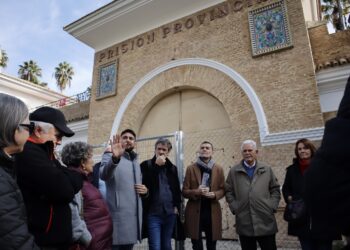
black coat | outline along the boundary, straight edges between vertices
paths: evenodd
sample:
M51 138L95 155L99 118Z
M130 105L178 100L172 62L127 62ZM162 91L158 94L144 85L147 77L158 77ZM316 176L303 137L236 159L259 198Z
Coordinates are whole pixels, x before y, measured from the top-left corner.
M34 237L30 234L28 230L26 213L22 195L14 178L14 161L10 158L0 149L0 250L24 250L39 249L34 242Z
M53 156L53 143L37 144L29 141L25 144L23 152L16 158L17 175L18 174L17 180L23 196L27 210L29 231L34 235L36 243L40 246L66 246L70 244L72 240L72 231L71 212L69 204L73 199L74 195L82 188L82 178L80 174L69 170L61 165Z
M303 189L304 177L300 169L298 161L294 159L294 163L287 168L287 172L286 174L284 183L282 187L282 191L283 197L286 203L288 203L288 196L292 196L293 200L297 200L300 199L304 200ZM310 219L309 214L296 223L288 223L288 234L290 235L297 236L305 238L310 236Z
M156 157L155 159L155 155L151 160L151 168L149 165L147 160L141 163L142 181L144 185L148 188L148 195L143 197L142 201L143 203L143 226L142 232L143 238L148 238L147 227L147 217L150 206L150 202L152 201L153 197L157 192L155 191L159 189L159 174L158 167L155 163ZM171 163L171 162L167 157L165 166L166 168L166 174L169 184L170 189L172 193L174 207L178 207L177 208L180 213L181 197L181 192L180 185L178 177L177 167Z
M350 234L350 202L349 198L350 192L350 166L348 157L350 154L350 149L349 145L350 139L350 120L344 120L344 123L336 119L326 122L325 135L321 146L314 156L309 169L305 174L305 198L306 204L309 209L311 214L312 224L311 230L313 236L322 239L340 239L340 233Z
M326 123L323 139L321 146L314 156L309 169L305 175L305 200L307 205L310 209L312 222L311 227L312 234L322 239L333 238L338 238L339 234L350 235L350 165L349 161L350 149L350 76L341 102L338 110L337 117L330 120Z

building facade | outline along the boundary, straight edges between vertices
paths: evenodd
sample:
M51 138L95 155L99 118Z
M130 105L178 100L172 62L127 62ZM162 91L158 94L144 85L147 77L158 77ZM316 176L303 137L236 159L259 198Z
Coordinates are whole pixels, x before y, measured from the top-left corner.
M140 137L152 137L170 134L176 131L182 131L184 135L184 167L195 160L199 142L210 140L215 146L215 159L224 166L226 174L233 164L240 160L240 145L243 140L252 139L258 142L260 150L260 159L269 163L273 168L280 182L284 182L285 168L292 163L294 142L305 136L319 144L322 137L325 118L331 117L337 109L336 103L342 90L340 86L336 91L338 95L329 104L321 105L319 87L316 82L317 78L326 86L336 78L328 73L322 76L323 68L318 70L314 57L318 52L312 50L310 38L319 34L317 26L310 36L305 17L314 22L318 12L303 6L314 6L313 2L281 0L264 0L192 1L180 0L126 1L121 0L113 2L65 27L65 30L81 41L95 49L92 92L89 110L88 142L95 145L103 144L114 134L126 128L133 128ZM223 236L228 239L235 238L233 217L223 201L224 211ZM280 235L286 235L285 225L278 212ZM344 76L350 61L346 57ZM321 95L325 96L331 92L323 91ZM329 96L321 101L326 104ZM284 205L281 201L281 212Z

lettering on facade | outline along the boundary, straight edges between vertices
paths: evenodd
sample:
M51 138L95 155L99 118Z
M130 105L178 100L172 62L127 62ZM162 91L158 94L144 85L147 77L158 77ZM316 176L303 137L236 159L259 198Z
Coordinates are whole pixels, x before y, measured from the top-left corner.
M229 14L241 11L246 7L250 7L256 4L263 3L269 0L232 0L214 7L203 13L197 15L182 19L175 23L163 26L158 32L152 31L136 38L126 41L111 48L103 51L98 54L98 63L117 57L132 51L137 48L141 48L149 44L154 43L156 39L169 39L173 35L189 30L195 27L199 27L206 23L209 23L217 19L223 18L229 15Z

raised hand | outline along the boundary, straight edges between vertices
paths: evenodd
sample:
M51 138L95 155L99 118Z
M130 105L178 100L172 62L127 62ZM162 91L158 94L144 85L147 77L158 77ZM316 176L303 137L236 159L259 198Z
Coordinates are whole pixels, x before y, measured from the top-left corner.
M162 155L157 157L155 163L157 164L155 165L161 166L165 165L166 161L166 156Z
M121 139L120 135L116 134L118 135L114 135L110 142L111 147L112 155L114 158L120 158L123 154L125 150L122 145L121 140Z

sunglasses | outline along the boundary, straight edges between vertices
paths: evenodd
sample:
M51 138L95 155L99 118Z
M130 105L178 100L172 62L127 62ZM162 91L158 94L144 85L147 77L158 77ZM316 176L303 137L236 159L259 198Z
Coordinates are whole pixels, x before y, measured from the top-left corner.
M30 124L19 124L19 127L22 127L26 129L29 133L30 134L32 134L33 133L35 128L35 123L33 122L28 123Z

